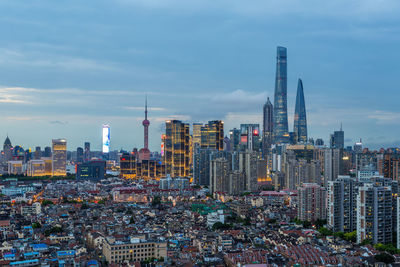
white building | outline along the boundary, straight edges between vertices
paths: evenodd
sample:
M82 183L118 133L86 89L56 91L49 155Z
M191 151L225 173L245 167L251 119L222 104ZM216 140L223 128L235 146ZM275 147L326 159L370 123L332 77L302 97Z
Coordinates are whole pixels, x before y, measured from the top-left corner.
M218 211L210 213L207 216L207 225L208 227L212 227L214 224L218 222L225 223L225 219L226 215L225 215L223 210L218 210Z

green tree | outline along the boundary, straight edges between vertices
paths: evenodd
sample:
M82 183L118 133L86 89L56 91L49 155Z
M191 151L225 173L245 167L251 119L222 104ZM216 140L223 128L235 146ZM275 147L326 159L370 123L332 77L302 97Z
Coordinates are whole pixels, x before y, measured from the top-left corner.
M160 205L161 204L161 200L160 196L155 196L152 201L151 205L154 206Z
M325 219L317 219L314 224L315 224L316 228L318 229L322 227L327 224L327 220Z
M42 206L53 205L53 202L48 200L43 200L41 204Z
M32 228L34 229L41 228L41 224L39 222L35 222L32 224Z
M334 237L335 237L339 238L344 239L344 234L345 236L344 232L340 232L342 231L333 233Z
M303 221L302 224L303 224L303 228L310 228L311 226L311 222L307 221Z
M333 235L333 232L330 230L324 227L320 227L322 228L318 228L320 229L318 230L322 236L329 236Z
M357 238L357 232L355 231L347 233L344 234L344 239L351 242L356 242Z
M372 241L369 239L365 239L359 244L363 246L372 244Z
M130 219L129 225L130 224L134 224L135 222L133 215Z
M395 260L393 256L387 253L381 253L374 256L374 257L376 261L381 262L388 264L393 263Z

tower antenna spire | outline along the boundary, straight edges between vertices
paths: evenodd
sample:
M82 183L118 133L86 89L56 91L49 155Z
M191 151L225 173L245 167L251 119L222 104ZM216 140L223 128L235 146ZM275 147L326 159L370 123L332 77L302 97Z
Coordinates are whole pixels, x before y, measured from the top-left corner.
M147 94L146 92L145 99L145 118L147 121L147 111L148 113L147 108Z

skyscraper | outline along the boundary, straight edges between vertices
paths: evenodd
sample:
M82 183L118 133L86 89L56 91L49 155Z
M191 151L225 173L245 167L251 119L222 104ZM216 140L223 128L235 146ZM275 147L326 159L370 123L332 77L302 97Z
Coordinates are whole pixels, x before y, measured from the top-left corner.
M142 160L149 160L150 158L150 151L148 148L148 130L150 123L150 122L147 117L148 113L147 108L147 98L146 96L145 105L145 118L142 123L144 127L144 146L139 152L139 159Z
M190 164L189 153L189 139L190 135L189 128L189 124L183 123L178 120L173 120L171 121L166 121L165 145L164 160L166 167L166 174L170 174L172 178L173 177L181 176L184 177L189 175Z
M52 156L52 175L55 176L66 176L66 163L67 159L66 140L64 139L53 139L52 142L52 151L53 149Z
M295 142L307 142L307 127L306 112L304 96L303 85L301 78L298 81L297 95L296 98L295 110L294 121L294 126Z
M263 153L264 157L266 156L267 152L267 150L271 147L273 134L273 106L268 96L267 101L263 107L263 141L262 139L263 147Z
M76 158L77 163L83 163L84 159L84 155L83 157L84 154L83 149L82 147L78 147L77 150L77 160Z
M3 148L5 162L6 162L12 159L12 151L13 153L12 149L13 147L9 138L8 135L7 136L4 143Z
M274 109L274 123L273 121L274 129L274 143L287 143L289 140L288 124L287 109L287 49L284 47L277 47L277 54L276 77L275 84Z
M201 141L201 129L203 125L202 123L193 123L193 146L199 145L200 147Z
M103 124L102 128L103 132L102 139L102 152L105 153L109 153L110 149L110 126L107 124Z
M344 131L342 129L342 125L339 131L334 131L333 135L332 133L331 136L330 142L331 148L345 149L344 148Z
M90 146L90 142L85 142L84 145L84 160L85 162L90 160L91 158Z
M326 189L314 183L305 183L300 187L298 189L298 218L303 221L315 221L318 219L326 219Z
M201 129L201 148L209 148L219 150L223 150L224 129L224 125L223 121L217 120L213 121L209 121L208 124L204 125Z

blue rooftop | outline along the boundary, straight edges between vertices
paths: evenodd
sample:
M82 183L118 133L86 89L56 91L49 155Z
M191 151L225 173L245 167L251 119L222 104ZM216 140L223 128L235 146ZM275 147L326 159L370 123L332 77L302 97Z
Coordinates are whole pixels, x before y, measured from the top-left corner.
M75 255L75 250L69 250L65 251L58 251L57 254L58 257L63 256L71 256Z
M25 264L32 263L39 264L39 260L37 259L33 259L35 260L28 260L20 261L10 262L10 266Z

